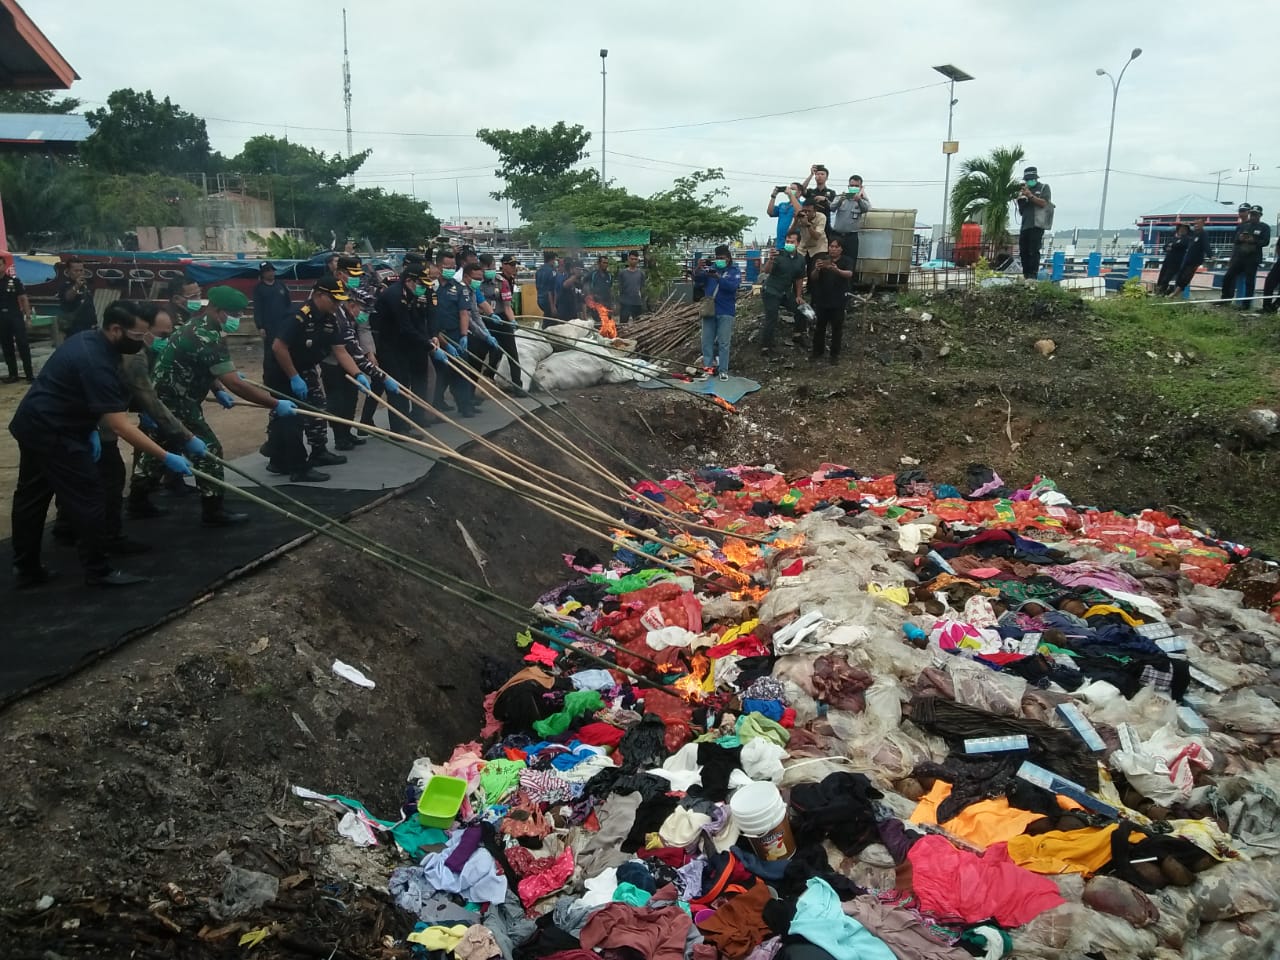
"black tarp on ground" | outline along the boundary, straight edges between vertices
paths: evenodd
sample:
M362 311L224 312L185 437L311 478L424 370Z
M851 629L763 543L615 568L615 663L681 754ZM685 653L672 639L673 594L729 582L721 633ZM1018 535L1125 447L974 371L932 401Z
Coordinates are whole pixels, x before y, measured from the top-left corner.
M157 498L156 502L170 511L166 516L142 521L126 520L126 533L154 546L150 553L113 560L129 572L154 578L150 583L127 588L86 588L75 548L56 545L46 529L44 562L58 572L57 578L46 586L20 591L0 580L0 632L4 637L0 662L0 707L72 673L189 607L190 603L240 570L309 532L303 526L254 504L229 496L227 508L251 514L251 522L218 530L201 527L199 496ZM332 517L345 515L387 494L383 491L329 489L324 486L289 485L285 492ZM0 542L0 555L7 559L12 552L8 540Z

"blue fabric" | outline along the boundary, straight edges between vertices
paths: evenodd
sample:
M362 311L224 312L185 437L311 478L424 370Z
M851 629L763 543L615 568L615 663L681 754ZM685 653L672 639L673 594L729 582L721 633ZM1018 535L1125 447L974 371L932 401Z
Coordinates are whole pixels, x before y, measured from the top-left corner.
M897 960L895 953L854 918L844 914L839 898L832 887L824 880L812 876L806 883L806 889L797 902L795 915L788 930L789 934L799 936L828 953L835 960Z
M759 713L776 722L781 720L784 710L782 702L777 700L755 699L743 699L742 704L742 713Z
M795 214L795 209L789 200L784 200L783 202L774 204L775 215L777 219L776 247L780 250L784 247L786 233L790 230Z
M762 389L759 382L742 377L731 375L729 381L721 381L714 379L692 382L673 379L658 379L643 381L638 384L642 389L674 388L697 394L717 396L732 404L737 404L745 395ZM656 495L651 499L659 499Z
M701 337L703 362L707 365L715 367L716 375L729 372L730 347L734 318L733 314L715 316L702 318L702 333Z
M962 495L959 489L949 484L939 484L935 486L935 496L940 499L962 499Z
M535 273L535 286L536 292L539 298L546 297L552 290L552 285L555 275L555 267L551 264L544 263Z
M714 297L716 315L733 317L736 312L736 300L742 277L741 272L736 264L731 264L717 276L712 276L700 268L694 274L693 280L696 286L700 283L707 296Z

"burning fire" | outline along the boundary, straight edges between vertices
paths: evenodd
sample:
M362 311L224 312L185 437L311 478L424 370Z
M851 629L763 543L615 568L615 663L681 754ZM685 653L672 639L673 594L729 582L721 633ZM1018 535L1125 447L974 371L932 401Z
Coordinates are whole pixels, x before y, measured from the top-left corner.
M732 413L737 413L736 407L717 395L712 394L708 394L710 399L719 406Z
M618 338L617 327L607 308L593 297L587 296L586 305L597 312L600 320L600 333L602 337L611 340Z

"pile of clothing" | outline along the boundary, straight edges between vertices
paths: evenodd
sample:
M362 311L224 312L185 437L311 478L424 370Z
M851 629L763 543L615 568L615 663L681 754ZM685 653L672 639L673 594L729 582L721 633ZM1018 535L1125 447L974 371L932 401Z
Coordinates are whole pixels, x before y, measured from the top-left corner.
M645 960L808 960L1133 957L1238 958L1274 955L1280 932L1280 669L1280 627L1273 616L1279 570L1267 559L1153 510L1133 516L1076 506L1046 478L1012 491L989 468L973 467L963 490L914 473L872 479L827 463L808 477L788 478L768 467L709 468L637 485L636 495L722 533L681 533L674 548L629 541L606 559L581 549L565 558L573 579L537 600L538 623L515 639L527 664L487 696L483 731L439 764L420 759L411 774L415 794L437 775L465 781L465 801L449 829L396 834L412 861L390 873L390 893L417 921L413 949L471 960L588 960L600 956ZM734 814L742 790L779 797L775 825Z

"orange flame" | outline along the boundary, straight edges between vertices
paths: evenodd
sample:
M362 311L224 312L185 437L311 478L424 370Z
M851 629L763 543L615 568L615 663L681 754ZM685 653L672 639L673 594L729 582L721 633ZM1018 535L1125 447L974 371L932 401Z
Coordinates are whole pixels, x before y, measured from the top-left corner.
M600 333L602 337L612 340L618 338L618 332L616 324L612 318L608 309L593 297L588 296L586 300L587 307L596 311L600 320Z
M732 413L737 413L736 407L717 395L712 394L708 394L711 400L719 406Z

